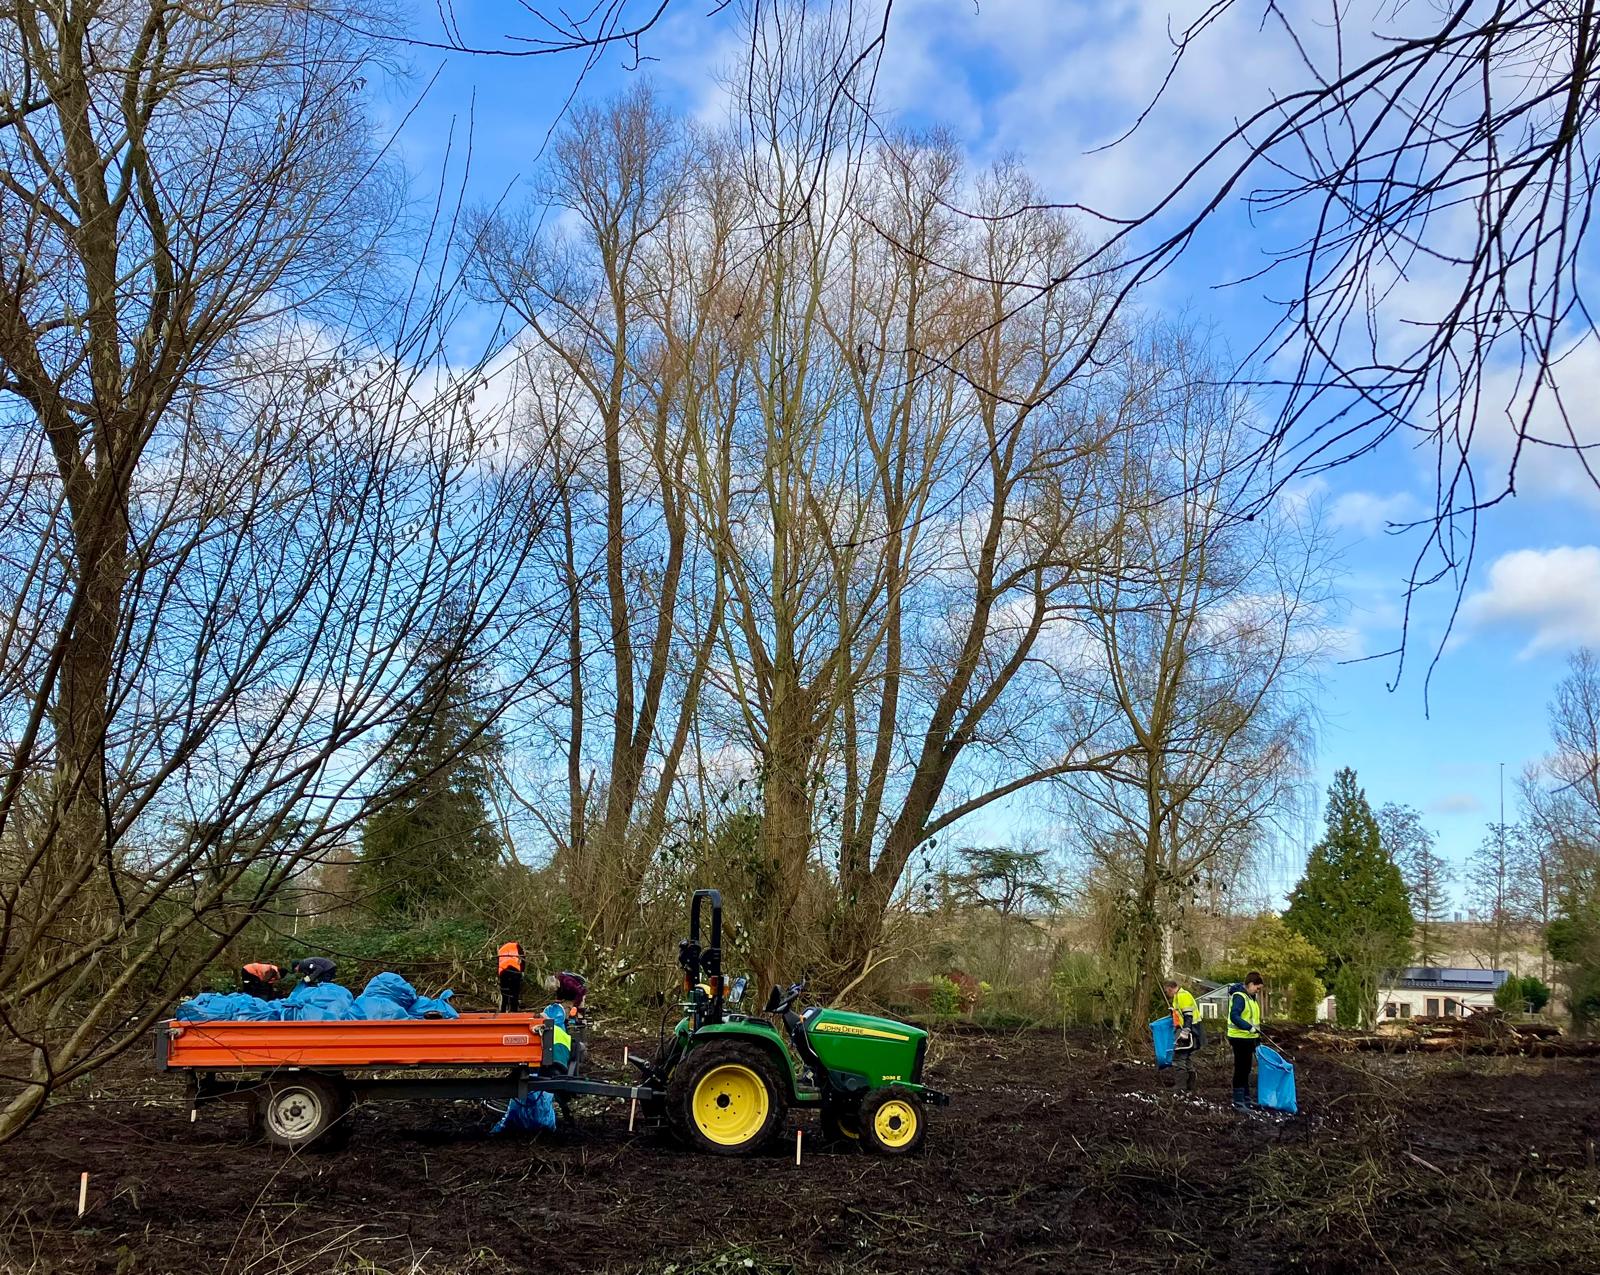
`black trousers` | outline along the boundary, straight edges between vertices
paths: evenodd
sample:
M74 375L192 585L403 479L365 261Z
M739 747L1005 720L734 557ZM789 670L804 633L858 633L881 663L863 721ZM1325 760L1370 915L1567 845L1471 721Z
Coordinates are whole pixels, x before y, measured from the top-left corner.
M508 969L500 973L498 977L500 992L500 1013L520 1011L520 995L523 978L522 971Z
M1229 1037L1229 1043L1232 1048L1234 1061L1233 1076L1233 1089L1247 1089L1255 1054L1260 1042L1258 1038L1246 1038Z

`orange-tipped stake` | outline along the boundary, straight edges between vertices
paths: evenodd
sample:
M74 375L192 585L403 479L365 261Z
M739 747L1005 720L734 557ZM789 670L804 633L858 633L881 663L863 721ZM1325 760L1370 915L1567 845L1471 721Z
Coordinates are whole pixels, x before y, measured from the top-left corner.
M796 1132L795 1155L795 1162L797 1166L801 1164L803 1130L797 1128Z
M634 1132L636 1111L637 1109L637 1098L630 1100L630 1109L628 1129L630 1133Z
M85 1171L81 1173L78 1207L78 1216L82 1217L85 1213L87 1208L87 1196L89 1180L89 1173Z

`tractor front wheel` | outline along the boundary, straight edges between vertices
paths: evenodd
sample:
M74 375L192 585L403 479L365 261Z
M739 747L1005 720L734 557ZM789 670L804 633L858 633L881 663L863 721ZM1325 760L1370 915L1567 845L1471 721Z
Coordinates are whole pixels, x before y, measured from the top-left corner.
M863 1144L876 1153L896 1156L910 1154L920 1147L926 1131L926 1109L920 1096L913 1091L890 1086L871 1093L863 1101L860 1108L859 1125Z
M675 1068L668 1085L668 1110L678 1131L692 1147L712 1154L728 1156L754 1153L769 1142L782 1125L785 1113L785 1091L773 1061L761 1047L735 1041L716 1041L695 1047Z

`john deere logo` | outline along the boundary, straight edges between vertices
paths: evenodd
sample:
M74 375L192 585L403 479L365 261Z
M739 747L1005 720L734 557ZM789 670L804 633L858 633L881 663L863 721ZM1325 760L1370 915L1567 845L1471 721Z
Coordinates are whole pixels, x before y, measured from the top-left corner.
M815 1032L853 1036L901 1042L909 1041L909 1036L879 1029L855 1025L830 1022L822 1022L814 1025L811 1030Z

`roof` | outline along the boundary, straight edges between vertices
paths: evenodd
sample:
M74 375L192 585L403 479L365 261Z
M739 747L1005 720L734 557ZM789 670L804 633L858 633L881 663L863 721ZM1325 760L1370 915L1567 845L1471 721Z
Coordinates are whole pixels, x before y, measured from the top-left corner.
M1510 972L1502 969L1481 969L1458 967L1408 967L1386 972L1380 982L1386 987L1424 990L1493 993L1507 981Z

